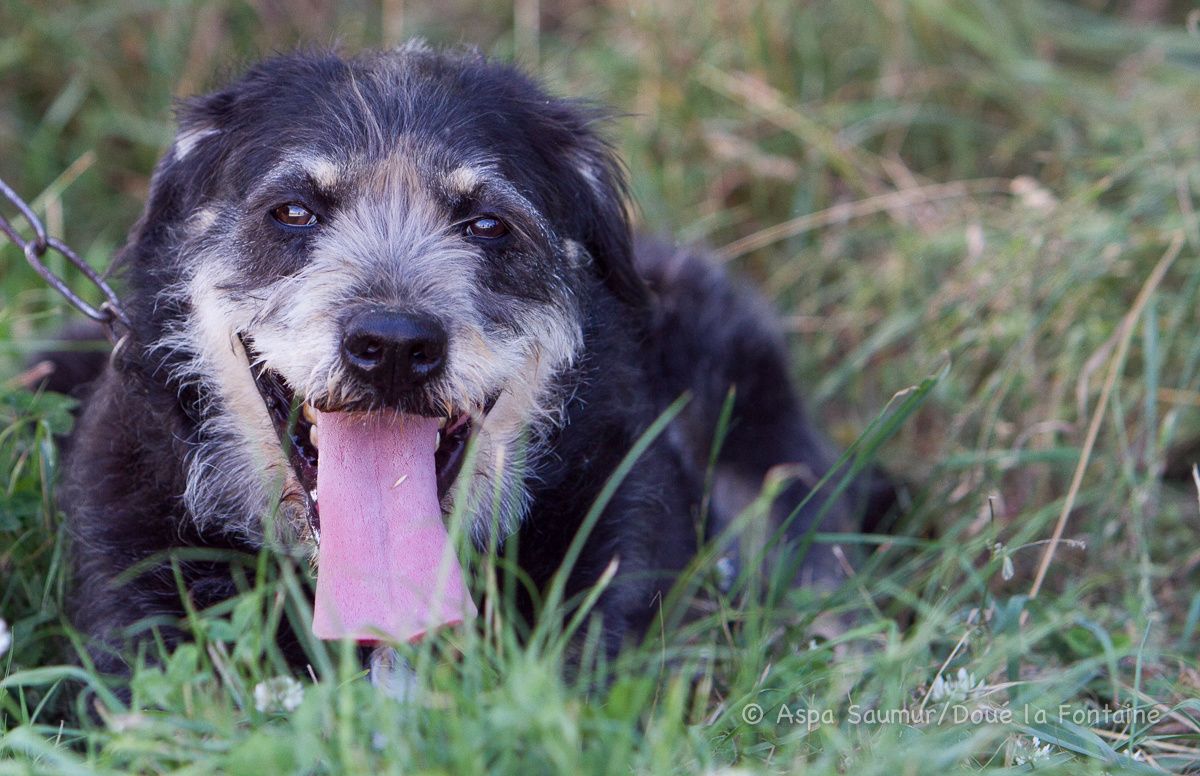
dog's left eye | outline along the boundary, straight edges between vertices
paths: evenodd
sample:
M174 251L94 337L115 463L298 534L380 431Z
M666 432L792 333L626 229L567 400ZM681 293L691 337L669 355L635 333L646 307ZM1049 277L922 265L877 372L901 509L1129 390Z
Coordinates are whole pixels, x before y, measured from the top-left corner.
M466 232L467 236L486 239L498 239L508 234L508 228L504 222L492 216L482 216L470 221L466 226Z
M319 222L314 213L302 205L295 203L287 203L274 208L271 212L272 217L280 224L292 227L309 227L314 226Z

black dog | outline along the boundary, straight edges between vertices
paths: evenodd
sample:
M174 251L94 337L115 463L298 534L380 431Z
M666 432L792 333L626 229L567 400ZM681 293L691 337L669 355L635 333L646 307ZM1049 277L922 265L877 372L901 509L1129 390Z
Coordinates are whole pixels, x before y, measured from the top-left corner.
M118 671L127 627L149 616L175 622L184 613L168 554L185 546L255 552L266 543L307 548L318 566L314 629L320 637L407 640L438 624L468 617L473 608L446 535L451 513L479 548L518 540L520 567L544 588L614 469L665 408L685 393L691 397L683 411L640 457L602 512L569 576L568 597L593 585L615 557L619 571L597 605L609 651L644 632L674 575L758 494L768 469L783 463L802 473L774 506L773 521L789 514L832 463L793 390L782 344L762 303L698 254L632 242L620 165L594 127L601 116L578 102L554 98L514 68L468 53L440 53L412 44L398 51L346 60L334 55L291 55L264 62L228 88L184 104L177 139L156 170L148 206L118 260L133 328L94 387L74 438L61 493L74 535L74 621L90 635L98 664ZM201 609L235 593L227 564L179 560L190 599ZM697 526L715 429L732 388L732 416L714 468L706 525ZM829 557L813 549L800 576L820 580L836 575ZM829 506L828 530L846 526L856 507L846 497ZM793 540L807 530L822 502L814 499L787 530Z

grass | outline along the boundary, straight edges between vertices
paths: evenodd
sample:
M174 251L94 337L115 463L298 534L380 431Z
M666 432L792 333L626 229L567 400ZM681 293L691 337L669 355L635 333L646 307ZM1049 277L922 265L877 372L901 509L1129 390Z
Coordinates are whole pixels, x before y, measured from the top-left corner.
M0 612L14 638L0 660L0 772L356 772L681 773L712 772L912 773L1029 769L1085 773L1200 769L1200 517L1184 444L1200 435L1200 340L1197 336L1200 241L1200 38L1185 29L1186 4L1164 4L1155 22L1131 22L1141 4L966 0L718 3L703 9L679 2L510 4L451 2L422 9L401 3L191 2L48 3L0 0L0 175L32 199L50 228L102 267L136 216L154 160L169 141L171 95L200 91L258 55L302 41L373 47L418 33L438 43L466 41L526 63L563 93L598 96L624 114L610 128L629 164L642 228L705 242L766 291L784 315L800 383L833 435L861 461L876 456L907 485L903 516L891 535L815 535L843 546L856 574L834 594L780 590L772 607L716 596L698 621L663 629L620 663L562 678L563 633L552 627L525 646L500 610L480 629L433 640L411 653L423 689L409 704L381 697L338 645L310 644L314 676L298 676L298 707L258 709L253 688L287 672L270 639L283 618L305 623L304 570L275 555L244 559L245 593L215 610L191 614L195 643L145 660L128 683L129 704L79 659L79 641L63 617L65 531L52 497L58 459L52 436L70 426L68 399L23 391L15 380L25 356L54 338L68 311L8 246L0 250ZM829 613L853 624L831 640L816 637ZM1030 598L1043 557L1049 557L1044 585ZM1044 555L1061 519L1065 541Z

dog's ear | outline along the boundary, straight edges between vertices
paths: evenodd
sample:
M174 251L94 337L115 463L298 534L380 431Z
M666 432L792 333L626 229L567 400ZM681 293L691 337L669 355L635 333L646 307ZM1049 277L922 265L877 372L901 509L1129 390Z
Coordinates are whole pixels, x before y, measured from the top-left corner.
M208 95L181 101L176 108L176 116L179 127L170 152L170 161L177 164L186 162L189 156L206 145L211 146L215 137L219 135L226 124L233 100L233 95L227 90Z
M216 180L225 143L222 138L224 113L232 99L226 91L182 102L176 110L179 129L171 146L159 161L152 176L150 190L143 213L131 231L126 244L116 257L117 266L129 276L134 289L143 286L154 288L172 280L160 276L174 266L172 262L159 260L165 254L170 254L181 233L179 224L210 195Z
M156 175L165 179L174 178L178 182L182 179L191 183L191 188L197 192L208 191L215 177L220 159L228 145L226 134L230 131L235 95L232 88L197 97L189 98L178 102L175 112L179 128L171 147Z
M607 118L606 114L592 106L569 101L558 104L557 125L567 131L562 156L570 167L562 174L563 182L570 188L563 200L570 205L565 218L575 226L575 233L589 254L599 275L614 294L627 303L639 307L648 306L651 296L648 286L637 270L634 259L625 171L613 148L605 138L596 132L595 126Z

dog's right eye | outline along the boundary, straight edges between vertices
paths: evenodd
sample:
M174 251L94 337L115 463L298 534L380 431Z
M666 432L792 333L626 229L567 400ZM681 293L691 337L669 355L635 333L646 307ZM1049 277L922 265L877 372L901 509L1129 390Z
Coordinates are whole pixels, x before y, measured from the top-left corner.
M271 212L272 217L280 224L291 227L311 227L317 225L318 220L314 213L302 205L295 203L287 203L274 208Z

